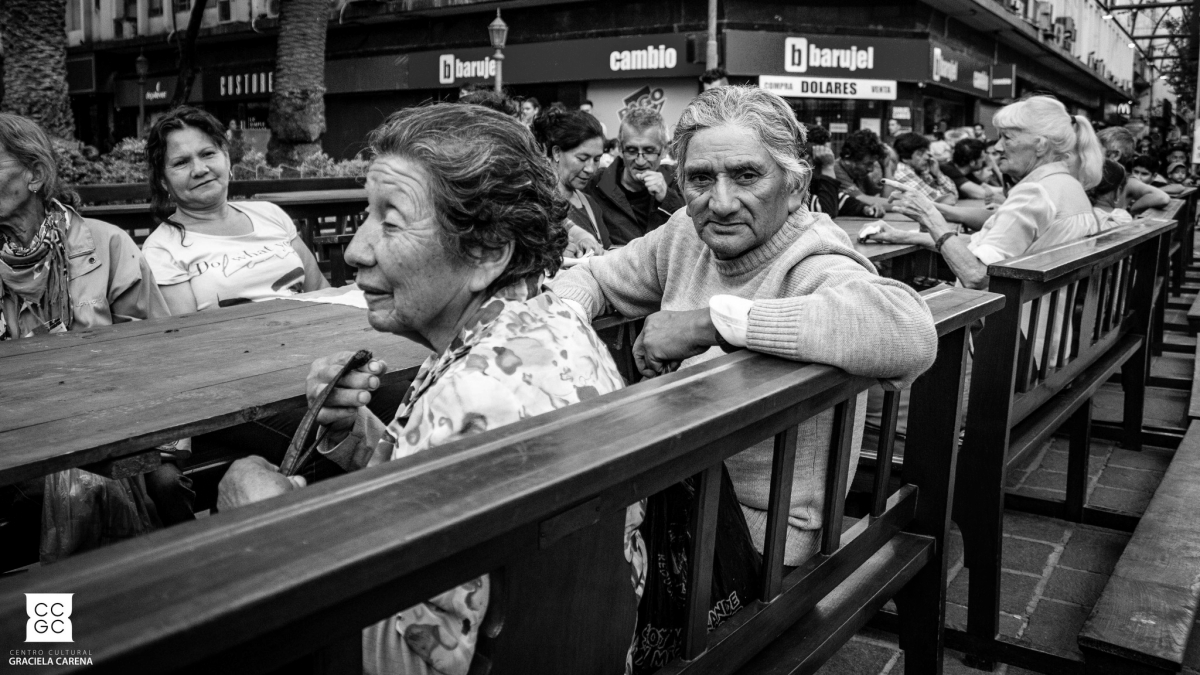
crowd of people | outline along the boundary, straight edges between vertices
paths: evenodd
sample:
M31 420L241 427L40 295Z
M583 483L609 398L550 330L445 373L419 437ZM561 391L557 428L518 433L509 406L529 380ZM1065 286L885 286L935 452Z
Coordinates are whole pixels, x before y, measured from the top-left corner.
M1002 108L993 119L996 140L979 139L982 126L935 138L899 131L888 146L868 129L848 134L835 157L827 130L802 126L784 98L756 87L725 85L720 72L713 75L672 128L656 109L633 109L622 117L614 140L589 110L517 102L490 91L465 91L461 101L404 109L390 116L368 139L372 158L365 181L369 207L344 255L365 298L370 326L421 343L434 352L402 393L380 385L388 364L376 359L338 379L351 352L333 354L314 363L305 386L310 402L334 386L316 420L327 430L317 450L326 473L284 477L277 468L300 417L287 414L163 446L162 468L142 476L113 481L72 469L7 492L9 502L42 503L40 556L46 562L192 517L194 495L184 470L189 454L214 443L241 453L219 484L219 512L299 489L324 475L372 466L616 390L626 385L590 322L605 311L646 319L633 353L642 376L655 377L743 348L791 360L819 362L903 388L933 363L937 340L929 309L913 287L881 276L832 218L899 212L920 223L921 231L900 230L882 221L863 236L866 242L915 244L937 252L963 286L987 289L989 264L1087 237L1170 198L1137 170L1133 139L1114 127L1097 135L1089 121L1048 96L1033 96ZM58 178L51 142L32 120L0 113L0 340L197 312L321 289L328 285L289 217L270 202L229 201L229 155L224 126L204 110L181 107L155 121L147 145L153 213L160 223L140 250L123 230L78 214L74 194ZM490 580L484 575L365 629L362 648L367 672L467 673L489 599ZM800 424L784 564L797 566L814 552L820 530L832 411ZM732 457L726 464L753 547L763 550L773 451L769 442ZM52 505L68 503L83 481L103 482L105 495L132 510L125 523L55 520ZM630 566L631 594L640 599L655 544L641 536L646 503L628 506L624 539L613 544ZM859 448L867 406L859 402L853 447ZM633 633L627 670L637 672L638 637ZM959 206L959 199L983 200L993 208Z

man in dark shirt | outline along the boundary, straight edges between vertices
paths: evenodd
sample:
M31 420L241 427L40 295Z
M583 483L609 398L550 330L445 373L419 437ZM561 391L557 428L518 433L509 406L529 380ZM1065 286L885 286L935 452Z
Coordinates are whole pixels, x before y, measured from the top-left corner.
M661 166L661 159L667 143L666 127L660 114L652 109L636 108L626 113L618 134L620 157L609 166L592 177L586 190L601 206L612 244L619 247L665 223L673 213L685 204L675 182L674 171L668 166Z
M955 144L951 161L941 163L940 168L942 174L951 179L957 188L959 197L965 199L986 199L993 189L975 182L972 176L983 168L985 163L984 156L986 145L984 141L972 138L965 138Z

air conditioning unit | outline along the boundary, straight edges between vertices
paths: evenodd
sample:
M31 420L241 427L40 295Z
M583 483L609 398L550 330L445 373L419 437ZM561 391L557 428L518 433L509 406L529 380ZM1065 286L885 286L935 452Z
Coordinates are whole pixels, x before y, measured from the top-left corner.
M1058 17L1055 21L1056 25L1062 26L1064 34L1064 39L1073 41L1075 38L1075 20L1071 17Z
M1050 35L1053 42L1057 44L1063 44L1065 31L1063 25L1060 23L1055 23Z
M1037 1L1035 8L1035 24L1038 28L1044 37L1052 37L1054 29L1053 12L1053 7L1050 2Z
M1010 11L1020 15L1024 13L1025 4L1020 0L1009 0L1008 7Z

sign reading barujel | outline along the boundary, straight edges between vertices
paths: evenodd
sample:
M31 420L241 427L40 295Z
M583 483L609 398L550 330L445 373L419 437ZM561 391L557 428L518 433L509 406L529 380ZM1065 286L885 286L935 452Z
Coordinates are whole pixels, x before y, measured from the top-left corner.
M807 77L760 75L759 87L786 97L881 100L897 100L897 81L889 80Z

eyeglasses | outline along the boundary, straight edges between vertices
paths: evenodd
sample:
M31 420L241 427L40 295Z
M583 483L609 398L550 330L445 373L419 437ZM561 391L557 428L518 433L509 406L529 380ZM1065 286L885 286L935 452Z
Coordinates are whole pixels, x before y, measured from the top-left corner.
M643 156L648 160L653 160L660 156L661 149L652 147L646 148L639 148L631 146L622 147L622 153L624 157L630 160L636 160L639 156Z

